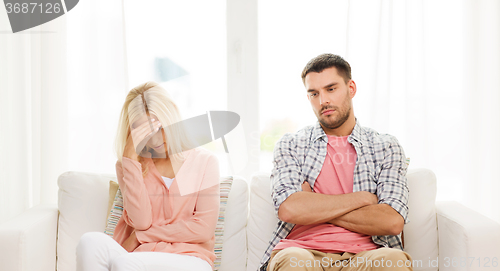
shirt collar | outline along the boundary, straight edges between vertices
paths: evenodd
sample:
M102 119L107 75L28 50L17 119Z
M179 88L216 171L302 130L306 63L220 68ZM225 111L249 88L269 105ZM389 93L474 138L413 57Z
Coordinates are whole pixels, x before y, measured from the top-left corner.
M356 123L349 137L358 142L362 145L362 138L364 134L362 128L359 123L359 122L356 116L355 119ZM312 133L313 142L314 141L316 141L321 138L326 138L327 136L324 131L319 122L320 121L317 121L314 126ZM328 139L324 141L328 142Z

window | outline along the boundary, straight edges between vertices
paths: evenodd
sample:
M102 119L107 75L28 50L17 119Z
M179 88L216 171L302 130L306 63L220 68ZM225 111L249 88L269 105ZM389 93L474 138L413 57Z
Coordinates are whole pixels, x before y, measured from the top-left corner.
M149 0L141 1L125 0L125 15L126 37L130 89L147 81L155 81L159 83L170 93L180 109L183 118L186 119L204 114L211 110L227 110L226 29L226 1L157 1ZM227 174L228 167L226 155L221 139L202 146L216 153L220 161L221 174Z
M260 170L269 172L272 168L272 151L277 141L287 132L294 132L307 125L314 124L317 120L307 99L305 90L300 75L303 68L310 59L322 53L332 53L344 55L346 51L346 37L348 6L347 1L312 1L307 3L288 1L258 1L258 22L259 82L261 150Z

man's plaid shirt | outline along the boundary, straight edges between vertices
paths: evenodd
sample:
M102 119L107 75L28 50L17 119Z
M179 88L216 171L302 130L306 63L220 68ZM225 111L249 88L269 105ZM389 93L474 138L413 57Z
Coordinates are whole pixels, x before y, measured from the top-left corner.
M380 134L372 129L360 126L357 117L354 129L348 137L348 142L353 145L357 154L357 158L353 176L353 192L362 191L368 191L377 195L379 200L379 204L385 203L394 208L405 219L405 224L409 222L408 217L408 191L406 176L408 164L403 149L396 138L388 134ZM276 144L274 151L273 169L271 174L272 196L276 214L282 202L295 192L302 191L301 184L307 180L312 188L322 168L327 152L328 139L318 121L315 125L308 126L293 134L287 133ZM265 271L272 251L279 241L287 236L295 225L279 220L277 227L261 261L261 266L258 270ZM372 236L372 240L377 244L386 247L403 249L400 236Z

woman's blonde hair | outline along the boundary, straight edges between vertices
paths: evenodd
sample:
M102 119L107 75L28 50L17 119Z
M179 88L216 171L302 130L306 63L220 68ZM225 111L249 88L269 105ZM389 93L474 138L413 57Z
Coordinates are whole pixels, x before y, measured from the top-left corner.
M182 120L181 115L176 104L173 101L171 97L165 89L161 87L158 83L150 81L131 89L126 97L125 102L122 108L118 126L117 134L115 140L115 149L118 160L121 162L126 144L127 136L129 127L147 112L156 116L164 128L170 125L178 122ZM185 134L185 130L179 125L174 125L167 129L163 129L165 133L167 149L168 155L172 161L183 161L185 158L182 152L191 149L193 145ZM150 167L147 165L143 167L143 176L147 175ZM139 155L139 162L143 163L143 157ZM153 150L147 146L147 153Z

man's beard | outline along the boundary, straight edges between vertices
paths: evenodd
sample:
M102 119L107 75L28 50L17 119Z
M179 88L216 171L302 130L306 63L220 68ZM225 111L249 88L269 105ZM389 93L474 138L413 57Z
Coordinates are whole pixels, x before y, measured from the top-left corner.
M322 126L329 129L336 129L343 125L347 120L349 118L350 108L351 110L351 105L348 101L346 108L345 106L345 110L339 110L335 108L335 110L338 114L339 116L332 121L328 120L328 122L324 119L327 118L332 118L332 116L324 116L324 118L321 117L321 113L319 113L318 119ZM326 108L321 110L320 112L322 112L327 109L334 109L334 108L328 107Z

